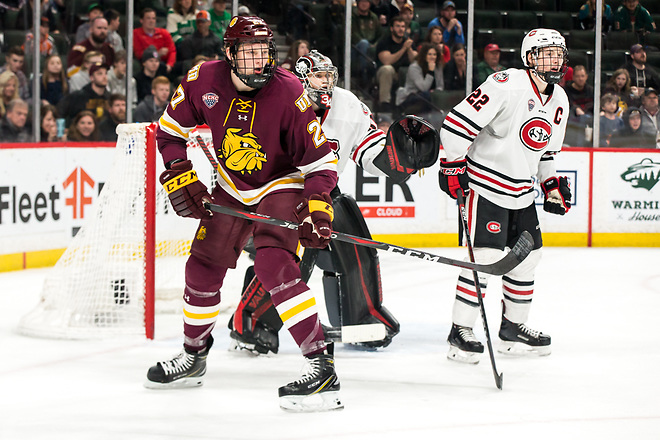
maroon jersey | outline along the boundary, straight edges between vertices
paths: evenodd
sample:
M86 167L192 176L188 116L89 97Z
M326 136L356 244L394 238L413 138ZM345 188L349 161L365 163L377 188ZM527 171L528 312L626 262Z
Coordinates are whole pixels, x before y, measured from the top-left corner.
M336 159L329 146L320 124L311 107L311 103L298 79L291 73L278 68L268 84L251 97L237 92L231 81L229 64L224 61L210 61L193 67L176 90L166 110L160 120L157 134L158 146L165 162L186 158L186 141L191 130L204 123L210 127L219 164L219 187L246 206L256 204L266 195L276 191L304 189L304 196L331 190L337 182Z

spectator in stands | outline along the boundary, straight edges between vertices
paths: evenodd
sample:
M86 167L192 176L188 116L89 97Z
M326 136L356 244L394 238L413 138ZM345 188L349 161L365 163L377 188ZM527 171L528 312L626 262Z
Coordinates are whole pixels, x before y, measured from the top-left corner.
M40 140L42 142L56 142L65 140L65 139L58 137L57 120L58 116L57 111L55 106L48 104L41 107Z
M614 30L620 31L639 32L643 33L657 30L656 29L656 25L648 10L639 4L639 0L623 0L621 4L617 9L614 15Z
M648 148L652 149L656 148L656 140L642 131L641 126L641 113L639 108L635 107L629 107L624 113L623 117L624 127L623 129L614 133L610 141L610 147L627 148Z
M97 51L90 51L84 55L82 64L80 70L69 79L69 92L72 93L80 90L90 83L89 69L90 69L92 65L100 63L105 63L105 58L103 54Z
M41 57L46 57L58 53L54 40L49 34L49 19L46 17L41 17L39 30L40 36L39 41ZM30 58L34 48L34 36L32 32L28 32L26 36L26 40L25 44L22 48L28 55Z
M578 21L582 30L590 30L594 28L596 23L596 18L595 14L596 8L596 0L587 0L580 8L578 12ZM602 32L607 33L612 28L613 22L613 13L611 7L603 1L602 4Z
M604 93L610 93L618 97L618 105L617 116L622 117L624 111L630 106L635 106L634 102L636 98L635 92L631 88L631 82L629 73L626 69L620 68L615 71L612 76L607 82L604 89Z
M642 105L640 109L641 113L641 126L644 133L650 137L656 139L656 146L660 149L660 135L659 131L660 125L660 117L658 95L657 89L647 88L644 92L642 99Z
M433 26L440 26L443 32L444 43L451 47L452 46L457 43L465 44L465 39L463 31L463 25L459 20L455 18L456 14L456 7L453 1L448 0L443 3L440 13L440 16L433 19L428 25L429 30Z
M68 129L67 136L68 141L77 142L96 142L100 141L100 134L96 117L92 111L84 110L76 115Z
M599 147L604 147L609 146L612 135L617 131L623 129L624 126L623 119L617 116L618 105L618 98L616 95L607 93L601 97L600 128Z
M387 16L387 23L391 23L392 19L397 16L401 15L402 10L405 5L412 7L414 6L412 1L408 0L391 0L389 6L389 10Z
M213 0L212 7L209 11L211 18L211 26L210 30L219 38L222 40L227 27L231 19L231 13L226 10L226 0Z
M53 32L57 31L64 32L65 30L62 20L64 7L64 0L59 0L51 1L41 0L41 16L49 19L49 32ZM34 21L33 16L33 12L34 0L30 0L26 2L20 0L13 2L19 5L23 5L14 21L15 29L22 30L32 30ZM12 2L0 2L0 3L11 4Z
M457 43L452 48L452 58L445 66L444 73L445 90L465 90L466 86L466 80L467 56L465 48L463 44Z
M108 80L107 89L110 94L120 94L127 97L126 83L127 84L126 76L127 74L127 55L126 51L122 50L115 53L115 62L108 72L107 76ZM134 106L138 104L137 87L137 83L135 78L130 78L130 84L132 95L132 105Z
M240 16L252 16L253 14L247 6L241 5L243 6L239 6L237 10L237 15Z
M40 81L41 87L40 93L42 105L50 104L55 106L69 91L68 81L64 71L61 59L58 55L51 55L46 58L43 64L43 70Z
M156 27L156 12L150 8L145 8L142 11L140 20L142 27L134 29L134 54L137 59L142 59L144 51L152 45L158 51L158 58L163 60L165 64L167 73L171 71L176 61L176 49L171 36L166 29Z
M352 11L352 16L351 39L352 47L351 56L354 69L359 75L360 86L364 87L368 86L375 71L373 67L374 60L371 59L369 55L375 47L383 34L379 19L374 13L370 11L370 0L358 0L356 6Z
M110 96L108 100L108 108L106 114L99 122L99 127L100 139L103 141L116 142L118 138L116 131L117 124L118 125L126 122L126 96L116 93Z
M307 54L310 52L310 43L306 40L296 40L291 45L284 61L279 65L287 70L292 71L294 65L298 58Z
M396 105L399 106L404 114L418 114L432 111L431 92L444 89L443 68L443 64L438 52L437 47L430 43L423 43L417 55L416 59L409 67L406 76L405 86L397 88L396 99Z
M18 93L20 98L27 102L30 100L30 87L26 76L23 70L25 58L24 52L19 46L14 46L9 49L5 56L5 64L0 69L0 73L7 71L10 71L16 75L18 82Z
M381 65L377 71L376 76L379 87L379 96L380 110L390 112L394 110L391 104L392 88L400 76L398 72L401 67L407 67L417 57L417 53L413 48L413 41L405 36L405 21L399 16L393 18L390 27L390 35L380 40L377 45L376 49L377 57Z
M93 3L88 6L87 12L87 21L79 26L76 31L75 39L75 43L79 43L84 41L88 39L90 35L91 25L96 18L103 17L103 11L101 7L98 3Z
M594 88L587 83L588 79L588 74L585 67L581 65L574 66L573 81L566 86L565 90L569 100L570 107L569 116L565 138L565 143L571 146L586 146L587 138L585 134L585 127L593 125L594 105Z
M77 92L67 95L58 105L58 113L69 121L74 118L77 114L84 110L89 110L93 112L96 118L100 119L104 115L106 107L110 94L107 90L107 72L108 68L105 64L97 63L91 66L89 75L91 82Z
M202 55L199 55L195 56L192 63L192 67L193 67L204 62L209 61L209 60L206 56Z
M163 76L157 76L152 82L151 94L146 96L144 100L139 103L135 111L134 116L135 122L155 122L159 120L168 105L171 88L170 80Z
M168 10L166 30L170 33L172 39L177 47L187 36L192 35L195 30L195 24L196 14L199 12L197 8L197 0L174 0L173 6Z
M651 87L656 89L660 88L660 78L655 70L646 64L647 58L646 51L641 44L634 44L630 50L630 59L628 63L623 66L629 73L631 81L631 87L637 87L636 92L637 98L641 98L645 88Z
M475 87L481 84L492 74L506 69L499 63L501 51L498 45L493 43L486 45L483 51L483 60L476 65L476 82Z
M32 139L31 134L27 125L27 118L29 110L27 103L19 98L10 101L6 108L6 113L0 122L0 139L4 142L30 142Z
M12 71L8 70L7 71L0 73L0 117L4 117L6 113L6 109L10 102L21 98L18 91L18 78Z
M370 10L378 17L380 22L381 26L386 27L389 21L390 6L391 0L371 0Z
M124 44L122 39L118 32L120 26L121 14L117 10L113 9L109 9L104 12L104 17L108 24L108 31L106 41L114 50L116 54L119 50L124 50Z
M433 44L437 46L443 60L443 65L449 62L451 58L450 50L448 46L444 44L443 33L442 29L438 26L434 26L429 28L425 41Z
M421 38L421 27L419 23L414 20L414 7L410 4L407 3L402 5L399 15L403 18L406 24L406 32L413 41L416 48L419 43Z
M186 37L179 45L177 53L180 62L188 61L192 61L196 55L203 55L211 59L215 60L219 59L223 51L223 41L210 31L211 21L210 12L202 10L197 13L195 23L196 29L194 33Z
M111 66L114 62L115 51L106 41L108 33L108 25L106 19L101 16L94 19L91 23L89 37L83 41L74 45L68 55L67 62L67 74L69 78L79 71L83 63L84 57L87 52L94 51L102 53L104 57L104 62Z
M151 94L151 85L153 80L158 76L162 76L166 75L166 69L164 65L158 58L158 53L154 47L151 48L144 51L142 57L142 70L135 75L138 99L138 103L143 100L147 96Z

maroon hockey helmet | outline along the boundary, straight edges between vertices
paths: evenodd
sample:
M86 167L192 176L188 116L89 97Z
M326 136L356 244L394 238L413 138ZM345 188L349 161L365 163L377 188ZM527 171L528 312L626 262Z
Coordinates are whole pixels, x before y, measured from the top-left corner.
M242 82L251 87L256 88L260 88L266 85L274 73L277 65L277 52L273 38L273 33L269 26L262 18L254 16L237 16L232 18L226 30L224 37L224 48L229 50L230 57L228 61L234 72ZM244 43L264 43L268 45L268 55L260 60L261 69L249 74L239 72L237 60L239 52ZM243 59L250 55L243 53Z

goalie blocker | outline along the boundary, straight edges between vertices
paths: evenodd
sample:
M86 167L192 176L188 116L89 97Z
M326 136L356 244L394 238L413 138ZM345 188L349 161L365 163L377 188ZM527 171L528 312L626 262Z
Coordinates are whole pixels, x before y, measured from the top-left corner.
M342 327L358 325L382 323L387 330L384 338L372 341L361 341L360 345L374 348L387 346L400 329L399 323L382 304L382 293L380 279L380 268L376 250L334 240L326 249L306 249L300 263L302 277L306 283L316 265L323 270L323 283L328 316L332 327ZM282 322L272 303L269 294L254 275L254 271L250 268L246 274L246 287L237 308L228 325L232 337L240 348L246 349L258 354L277 353L279 345L278 332L282 326ZM369 238L371 237L364 219L354 199L335 188L332 194L335 213L333 224L333 230ZM326 339L332 339L332 333L326 330Z

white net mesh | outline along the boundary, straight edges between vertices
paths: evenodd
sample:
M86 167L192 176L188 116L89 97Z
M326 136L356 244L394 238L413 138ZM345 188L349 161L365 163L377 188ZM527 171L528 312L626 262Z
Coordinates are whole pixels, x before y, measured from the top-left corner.
M46 278L39 304L19 322L19 332L33 336L76 339L145 333L145 202L146 124L123 124L118 127L119 138L110 175L96 202L94 215L89 218ZM172 211L166 194L160 184L156 182L156 235L155 284L157 312L181 310L185 262L198 222L176 216ZM199 149L189 148L189 155L195 164L200 179L211 189L213 179L212 168ZM163 168L161 157L156 155L156 180Z

